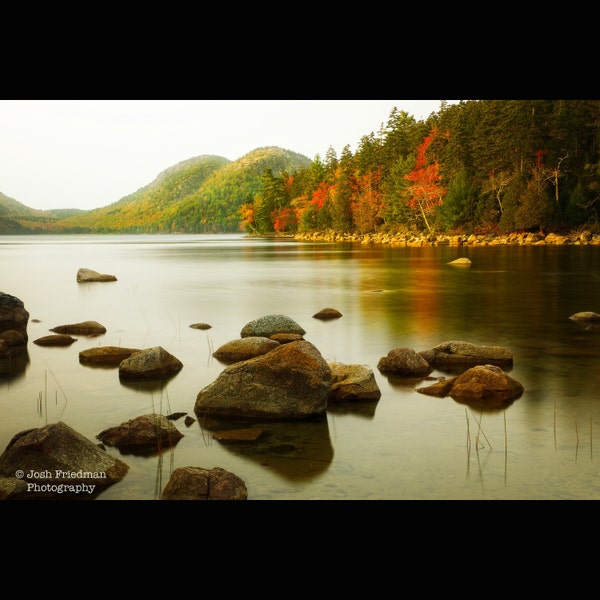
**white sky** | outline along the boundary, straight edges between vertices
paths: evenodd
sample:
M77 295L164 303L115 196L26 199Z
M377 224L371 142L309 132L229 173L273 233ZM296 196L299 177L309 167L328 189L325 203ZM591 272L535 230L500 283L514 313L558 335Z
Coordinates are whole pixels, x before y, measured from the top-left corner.
M233 161L260 147L275 146L302 154L312 160L318 155L324 160L329 147L333 148L339 157L347 144L354 153L363 136L378 132L382 123L386 123L394 106L421 121L440 109L441 100L0 100L0 192L31 208L40 209L70 208L91 209L106 206L152 182L159 173L181 161L200 155L218 155Z

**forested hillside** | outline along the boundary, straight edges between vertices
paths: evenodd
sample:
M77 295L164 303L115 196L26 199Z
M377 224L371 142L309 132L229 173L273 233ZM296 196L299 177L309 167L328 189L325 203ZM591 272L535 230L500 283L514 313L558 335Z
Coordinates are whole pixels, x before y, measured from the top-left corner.
M261 175L267 169L279 174L305 167L312 162L307 157L276 147L256 149L234 162L219 156L200 156L184 161L165 170L150 184L110 205L62 220L55 226L63 233L91 232L96 233L171 233L240 232L239 208L245 202L254 198L261 191Z
M600 100L471 100L452 105L442 102L439 111L420 122L406 112L393 109L386 123L361 138L353 154L347 145L338 157L331 147L324 157L309 158L277 147L260 148L233 162L220 156L198 156L166 169L152 183L108 206L90 211L36 211L0 194L0 233L96 232L163 233L246 232L260 234L332 231L343 233L399 232L440 233L504 232L526 230L600 229Z
M394 109L378 132L363 136L354 155L346 147L339 159L330 152L322 162L317 158L307 170L292 177L265 176L263 195L243 207L243 224L248 232L265 233L271 231L288 232L331 231L365 233L380 231L441 233L485 231L552 230L599 227L600 207L600 100L484 100L461 102L455 105L442 104L439 112L431 115L426 122L418 122L408 113Z
M77 209L60 209L48 211L44 211L32 209L26 206L12 198L0 193L0 234L18 234L41 233L52 231L60 220L66 217L85 212Z

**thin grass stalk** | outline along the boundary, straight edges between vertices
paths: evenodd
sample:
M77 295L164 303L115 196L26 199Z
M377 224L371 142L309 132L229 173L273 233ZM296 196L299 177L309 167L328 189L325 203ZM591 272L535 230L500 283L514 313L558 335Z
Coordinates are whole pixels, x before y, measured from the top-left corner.
M507 433L506 416L506 412L503 413L504 423L504 445L505 449L504 453L505 457L505 464L504 475L505 487L507 483L507 455L508 451L507 440Z
M479 431L482 434L489 446L490 450L492 449L492 446L484 432L481 427L481 421L483 414L484 413L480 413L480 417L478 423L478 431L477 440L479 440Z
M556 431L556 401L554 402L553 421L554 443L555 450L555 452L557 448Z
M50 374L51 374L63 397L65 401L65 403L61 412L58 416L57 421L61 420L68 403L68 399L66 394L57 379L53 372L50 369ZM47 393L46 391L46 395L47 397ZM57 403L58 405L58 400Z
M465 407L465 414L467 425L467 470L466 475L467 479L468 479L470 472L470 463L471 443L469 421L467 409Z
M49 424L48 423L47 401L47 370L45 370L45 376L44 395L44 399L45 425Z

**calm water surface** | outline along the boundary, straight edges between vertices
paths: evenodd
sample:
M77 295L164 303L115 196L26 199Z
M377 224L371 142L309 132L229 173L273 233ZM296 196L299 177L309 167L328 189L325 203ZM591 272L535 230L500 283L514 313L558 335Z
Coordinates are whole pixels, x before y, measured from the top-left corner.
M99 495L98 500L157 500L172 471L179 466L223 467L245 480L250 500L600 499L600 335L568 319L574 312L600 310L600 248L595 246L467 247L398 248L344 244L247 239L241 235L115 236L76 236L0 236L0 291L19 297L30 314L28 360L16 375L0 374L0 452L17 432L61 420L94 442L98 432L149 412L187 412L192 418L196 394L215 379L225 366L211 356L220 345L239 337L245 323L267 314L287 314L306 330L305 338L318 348L326 360L369 365L383 394L378 402L331 409L323 422L264 424L269 444L234 445L218 443L197 421L187 428L182 419L174 422L184 436L173 450L155 456L137 456L106 448L131 467L125 478ZM515 364L508 374L525 385L524 395L504 410L483 412L448 398L429 397L414 390L430 383L390 378L376 370L379 359L397 346L425 350L450 339L511 348ZM141 348L161 346L185 364L176 376L156 387L121 383L116 369L81 366L78 356L82 349L107 345ZM40 347L32 342L56 326L90 320L102 322L108 333L94 339L81 336L70 347ZM117 276L117 282L77 284L76 273L81 266ZM339 309L344 317L326 322L311 317L325 306ZM471 259L472 267L449 267L448 262L463 256ZM199 321L212 325L207 331L189 327Z

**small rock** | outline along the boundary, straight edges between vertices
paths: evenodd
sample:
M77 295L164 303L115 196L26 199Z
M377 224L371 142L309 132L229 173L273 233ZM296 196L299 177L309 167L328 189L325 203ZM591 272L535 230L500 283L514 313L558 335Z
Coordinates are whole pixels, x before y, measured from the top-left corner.
M67 334L56 334L52 335L44 336L33 341L34 344L41 346L67 346L78 340Z
M324 308L319 311L313 315L313 318L324 320L327 320L339 318L343 316L341 312L336 309L332 308Z

